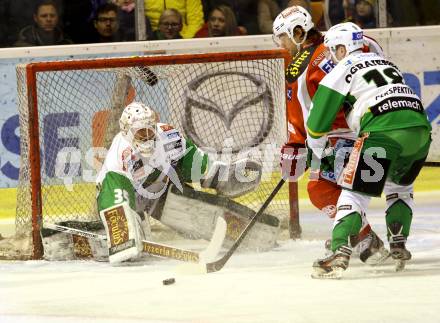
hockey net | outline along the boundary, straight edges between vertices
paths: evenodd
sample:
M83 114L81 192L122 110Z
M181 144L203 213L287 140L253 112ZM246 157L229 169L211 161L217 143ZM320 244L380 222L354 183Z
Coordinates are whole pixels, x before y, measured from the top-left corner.
M21 156L16 215L16 246L12 258L38 258L43 255L39 230L43 223L70 220L84 221L97 219L95 178L113 138L119 130L119 118L125 105L134 100L143 102L158 111L162 122L169 123L195 142L200 147L209 147L219 151L227 149L236 155L251 149L252 158L258 160L263 166L262 180L256 190L240 197L236 201L256 211L274 188L280 177L278 166L279 147L285 140L286 131L284 81L284 71L289 58L283 50L271 50L234 53L220 53L120 58L33 63L17 66ZM280 218L289 214L289 196L286 188L272 202L268 212Z

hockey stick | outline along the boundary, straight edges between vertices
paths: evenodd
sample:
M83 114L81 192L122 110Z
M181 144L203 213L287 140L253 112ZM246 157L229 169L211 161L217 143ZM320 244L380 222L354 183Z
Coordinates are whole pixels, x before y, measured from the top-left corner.
M210 242L206 249L199 253L192 251L174 247L150 241L143 240L143 252L148 253L149 255L178 260L180 261L197 263L201 260L208 261L216 257L221 247L226 234L226 223L224 219L218 216L215 229ZM50 223L46 223L43 227L47 229L97 240L107 240L106 235L98 234L93 232L85 231L61 225Z
M235 251L240 245L243 240L247 235L254 225L258 219L263 213L284 184L285 180L286 179L282 178L269 196L257 212L251 219L240 235L228 251L219 259L215 261L206 264L206 273L216 272L222 269L226 263L228 261Z

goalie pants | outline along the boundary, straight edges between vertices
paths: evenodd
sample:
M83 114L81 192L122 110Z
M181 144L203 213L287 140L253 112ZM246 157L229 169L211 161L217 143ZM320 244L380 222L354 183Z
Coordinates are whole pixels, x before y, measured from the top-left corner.
M143 218L143 212L145 211L151 216L157 219L160 219L161 214L166 197L168 188L161 196L155 199L149 199L137 194L130 180L125 176L115 172L108 172L100 187L97 200L98 204L98 210L100 211L119 204L125 201L129 203L130 208L134 210Z
M343 245L348 245L349 236L355 234L359 230L371 197L379 197L384 190L387 202L386 221L389 232L392 224L397 222L401 230L401 234L406 238L409 234L412 217L413 201L413 183L419 173L428 154L431 140L429 129L424 127L413 127L411 128L394 130L386 132L375 132L365 134L357 140L347 165L339 181L343 189L337 204L337 213L335 219L332 236L332 250L334 251Z

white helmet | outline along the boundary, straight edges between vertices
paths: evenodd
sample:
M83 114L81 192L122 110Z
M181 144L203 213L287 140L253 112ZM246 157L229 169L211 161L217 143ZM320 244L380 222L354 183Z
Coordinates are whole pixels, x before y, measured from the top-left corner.
M279 37L285 32L291 40L298 46L304 42L307 37L307 33L314 25L312 21L312 17L307 10L300 6L291 6L282 11L276 18L273 23L273 37L275 42L279 45ZM294 38L294 28L298 26L301 27L306 33L306 34L301 42L297 43Z
M355 24L350 22L338 24L330 28L325 34L324 41L324 45L329 49L331 54L336 62L338 61L335 56L336 50L336 45L344 45L347 51L346 56L351 53L355 51L363 48L364 44L363 32L361 28Z
M138 102L133 102L126 106L120 118L119 124L122 134L139 152L142 156L147 157L151 156L154 150L154 140L157 120L157 116L156 112L142 103Z

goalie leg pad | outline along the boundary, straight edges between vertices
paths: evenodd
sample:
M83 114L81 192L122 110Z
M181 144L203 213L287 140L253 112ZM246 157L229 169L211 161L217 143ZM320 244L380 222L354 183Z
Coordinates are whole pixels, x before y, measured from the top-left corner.
M42 243L43 241L44 254L43 258L50 261L59 260L89 259L93 259L97 261L108 261L108 253L107 242L103 240L94 239L46 228L42 228L41 231ZM63 221L56 224L74 229L101 234L104 234L104 227L100 221L90 221L86 222L78 221Z
M164 224L192 238L210 240L214 231L217 218L222 216L227 224L227 231L224 243L224 247L230 247L244 229L252 215L256 212L227 198L194 190L184 186L183 194L178 191L173 185L169 190L163 211L160 221ZM248 234L240 247L244 249L262 250L269 250L275 246L277 237L279 232L279 221L276 217L264 214L261 219Z
M109 260L109 250L107 246L107 241L103 240L92 239L88 239L88 243L90 247L91 252L93 256L94 260L103 262ZM104 233L104 231L100 232L96 232L99 233Z
M104 225L107 236L107 244L109 252L109 260L111 264L116 264L129 259L135 259L139 257L143 248L142 241L144 237L140 224L141 220L137 218L140 216L135 211L131 209L127 202L114 206L108 208L100 211L100 217Z
M44 253L43 258L49 261L55 261L72 260L76 259L73 239L72 235L54 231L52 230L42 229L41 232L42 241Z
M273 249L276 245L276 240L280 230L278 219L272 216L266 215L267 217L271 217L271 220L276 220L272 223L267 223L257 222L245 238L239 248L239 250L266 251ZM245 216L241 213L230 211L225 211L224 215L227 225L226 237L224 243L224 247L230 248L245 228L249 221L249 217Z
M219 161L214 162L209 172L206 177L201 183L202 187L207 188L214 188L219 195L232 198L240 196L252 191L260 184L262 173L262 165L255 161L245 159L241 159L231 163L230 165Z
M179 232L193 239L201 239L210 240L212 234L214 230L217 217L222 216L224 212L223 208L213 204L208 204L201 199L193 198L196 196L189 196L189 189L185 187L184 194L180 194L175 190L173 185L169 190L167 194L166 200L160 219L162 223Z

